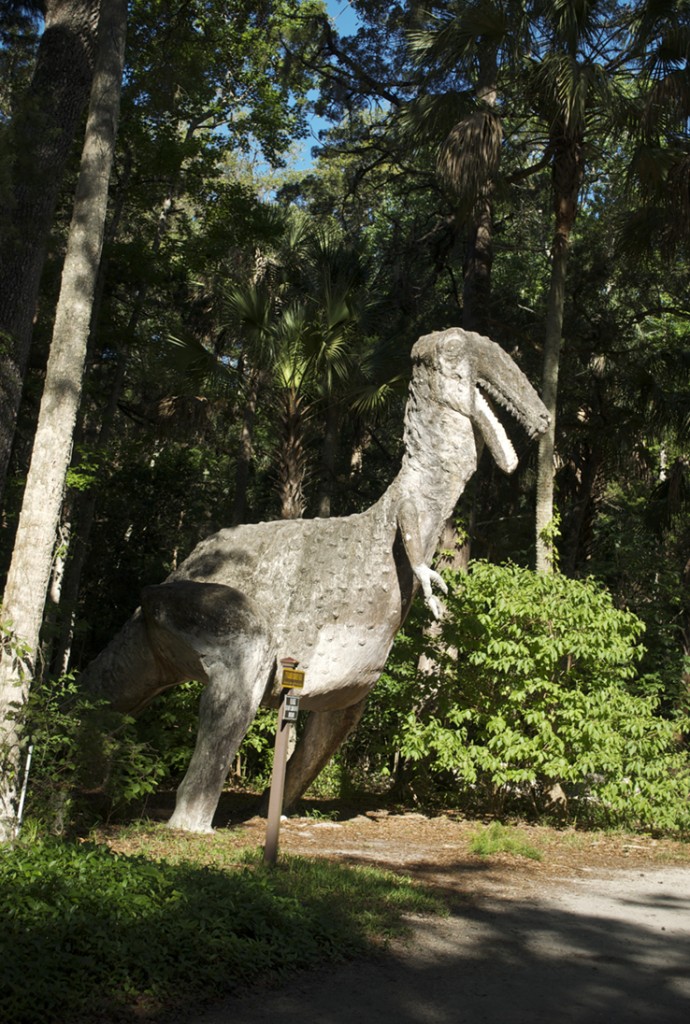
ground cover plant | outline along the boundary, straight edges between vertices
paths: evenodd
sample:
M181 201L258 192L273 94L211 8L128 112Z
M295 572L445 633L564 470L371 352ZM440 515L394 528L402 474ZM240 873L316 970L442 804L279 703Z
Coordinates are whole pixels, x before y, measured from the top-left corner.
M495 822L474 832L470 844L470 851L477 855L486 857L503 852L509 853L535 860L541 860L542 854L534 845L526 841L519 833L517 829L508 827L499 822Z
M253 984L279 981L295 971L362 954L373 942L401 929L403 912L439 909L439 904L407 880L382 871L352 868L295 857L282 858L276 869L265 868L256 852L215 850L220 859L213 865L195 860L195 848L204 858L208 847L188 842L181 856L173 837L158 844L159 859L115 853L106 845L88 841L33 840L0 850L0 917L3 922L0 964L3 1020L8 1024L28 1024L35 1021L109 1020L134 1010L155 1012L188 1002L216 998Z

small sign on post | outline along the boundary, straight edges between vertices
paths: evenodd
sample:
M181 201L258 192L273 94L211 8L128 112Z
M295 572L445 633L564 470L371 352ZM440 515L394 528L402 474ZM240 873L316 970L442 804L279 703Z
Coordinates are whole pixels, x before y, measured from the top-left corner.
M299 695L291 691L303 688L305 672L296 670L299 662L292 658L285 658L281 660L283 671L281 682L283 687L279 709L274 754L274 758L269 800L266 840L264 851L264 863L276 864L280 821L282 810L286 764L290 725L298 720L299 704Z
M299 697L289 694L284 696L283 717L283 721L288 722L295 722L298 720L299 704Z
M283 688L298 689L302 689L304 685L304 681L305 673L294 668L289 668L285 667L283 670L282 681Z

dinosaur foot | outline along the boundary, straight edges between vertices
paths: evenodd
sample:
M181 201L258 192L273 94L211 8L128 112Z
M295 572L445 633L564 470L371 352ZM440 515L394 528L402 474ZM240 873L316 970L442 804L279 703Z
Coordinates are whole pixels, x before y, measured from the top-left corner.
M192 815L182 814L175 812L166 824L168 828L200 834L212 834L214 831L210 822L206 820L198 818Z

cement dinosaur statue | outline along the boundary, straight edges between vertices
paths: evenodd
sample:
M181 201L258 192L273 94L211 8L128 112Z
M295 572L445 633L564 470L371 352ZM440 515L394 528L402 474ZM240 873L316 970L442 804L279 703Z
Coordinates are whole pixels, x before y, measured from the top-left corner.
M477 465L476 431L504 472L517 468L516 454L485 395L504 406L534 438L547 428L548 413L523 373L499 346L485 338L456 328L421 337L412 349L412 373L404 425L404 454L400 471L381 498L365 512L346 517L267 522L224 529L200 543L165 583L143 589L140 608L84 674L84 684L92 695L106 698L115 709L135 714L163 690L188 679L204 680L196 747L178 794L170 826L193 831L208 831L232 759L260 704L277 707L281 687L275 670L278 658L295 657L307 674L300 707L310 711L304 733L288 765L284 798L288 804L303 792L360 717L366 696L381 674L394 639L419 588L435 617L443 610L431 586L446 590L443 580L430 566L443 527Z

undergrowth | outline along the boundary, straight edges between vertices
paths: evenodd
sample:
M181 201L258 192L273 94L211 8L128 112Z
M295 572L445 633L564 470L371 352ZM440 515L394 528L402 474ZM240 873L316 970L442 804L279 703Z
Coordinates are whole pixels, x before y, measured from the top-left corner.
M265 868L257 855L238 854L238 864L221 869L182 860L176 863L114 853L105 845L49 839L0 850L0 1002L4 1024L113 1020L136 1009L160 1012L177 1005L221 997L250 985L280 981L299 969L346 959L366 951L371 943L402 929L402 915L409 910L439 910L436 902L406 880L382 871L355 869L297 858L283 858L275 869Z
M474 833L470 842L470 851L476 855L487 856L505 852L521 856L538 861L542 859L542 852L523 838L517 829L510 828L498 822L493 822L492 824Z

